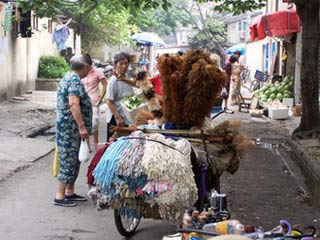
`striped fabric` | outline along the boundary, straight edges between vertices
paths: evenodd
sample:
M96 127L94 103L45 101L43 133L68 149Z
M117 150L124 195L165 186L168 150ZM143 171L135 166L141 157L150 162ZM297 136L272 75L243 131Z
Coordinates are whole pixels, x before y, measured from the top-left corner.
M4 23L4 27L5 31L12 31L12 14L13 6L9 3L8 3L5 8L5 14Z

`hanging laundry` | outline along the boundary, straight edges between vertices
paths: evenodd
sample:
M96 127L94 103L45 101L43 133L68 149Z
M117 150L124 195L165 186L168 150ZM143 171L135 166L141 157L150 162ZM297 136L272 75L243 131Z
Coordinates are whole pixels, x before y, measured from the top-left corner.
M5 31L12 31L12 13L13 7L10 2L6 5L5 10L4 27Z
M70 34L69 29L69 28L64 25L59 25L55 27L53 34L53 39L55 42L59 51L67 49L66 48L66 42Z

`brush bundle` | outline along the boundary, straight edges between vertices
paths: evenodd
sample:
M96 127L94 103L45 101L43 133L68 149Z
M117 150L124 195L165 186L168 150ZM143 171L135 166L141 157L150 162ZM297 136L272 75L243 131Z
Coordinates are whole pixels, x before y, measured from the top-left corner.
M181 122L182 117L181 114L183 110L184 92L186 80L183 76L181 71L183 66L183 61L179 56L173 55L165 54L161 55L158 61L160 76L161 76L162 96L162 111L163 115L166 120L171 121L177 124Z
M224 73L214 65L208 54L205 53L201 50L189 50L184 58L174 55L165 54L160 57L158 62L159 66L159 70L161 77L163 101L162 109L165 120L174 123L177 127L182 125L188 129L194 126L201 127L205 118L210 112L216 97L220 92L226 80L226 77Z

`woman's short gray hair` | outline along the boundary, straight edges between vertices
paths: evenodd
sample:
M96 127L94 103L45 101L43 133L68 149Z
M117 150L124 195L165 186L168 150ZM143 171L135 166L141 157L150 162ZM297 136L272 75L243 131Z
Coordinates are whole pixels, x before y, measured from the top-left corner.
M129 63L130 61L130 55L128 53L124 52L121 52L117 54L114 56L114 65L115 65L120 61L126 59L127 59Z
M79 55L75 55L71 57L70 62L70 66L72 70L81 70L83 67L88 66L91 64L89 63L87 58L85 56L78 54Z

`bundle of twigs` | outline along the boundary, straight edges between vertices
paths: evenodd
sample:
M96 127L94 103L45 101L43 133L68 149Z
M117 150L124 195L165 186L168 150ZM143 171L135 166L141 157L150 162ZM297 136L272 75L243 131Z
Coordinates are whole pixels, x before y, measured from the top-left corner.
M162 109L164 117L167 121L172 122L177 126L183 125L187 129L188 129L194 126L201 127L205 118L209 113L214 103L215 99L220 92L226 80L226 75L214 65L208 54L204 53L204 50L191 50L187 52L185 57L181 58L175 55L170 55L166 54L159 57L159 71L161 76L163 100L163 104Z

